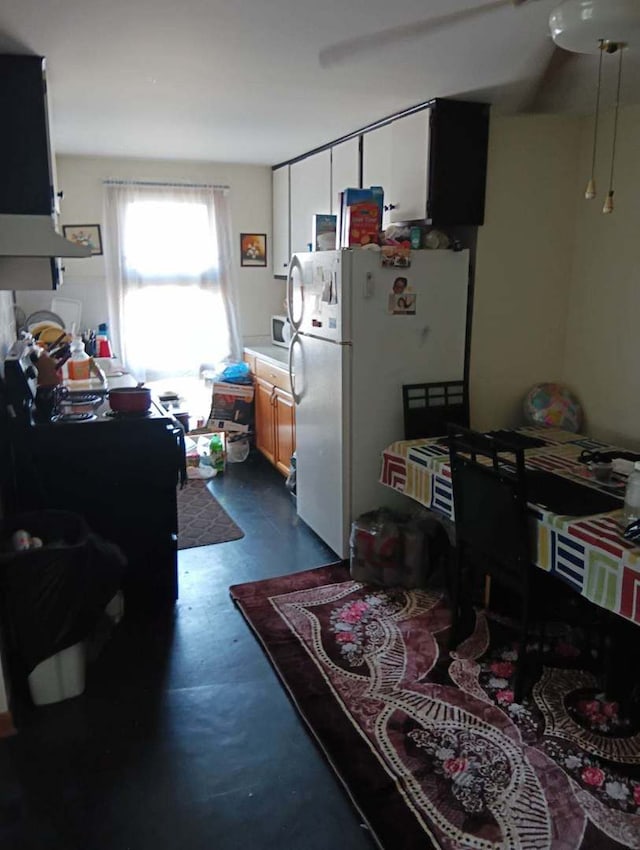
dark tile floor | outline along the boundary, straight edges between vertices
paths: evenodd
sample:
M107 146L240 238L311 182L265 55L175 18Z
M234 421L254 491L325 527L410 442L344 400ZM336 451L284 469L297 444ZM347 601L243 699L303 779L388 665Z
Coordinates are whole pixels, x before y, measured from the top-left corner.
M230 466L224 476L211 482L217 498L246 533L242 540L180 552L180 599L172 613L124 619L87 673L87 691L79 698L37 709L25 706L18 713L19 735L0 742L0 847L4 850L161 850L180 847L190 850L328 850L370 850L373 842L339 783L309 736L247 625L228 597L229 585L306 569L337 560L332 552L299 521L281 476L260 457L252 455L245 463Z

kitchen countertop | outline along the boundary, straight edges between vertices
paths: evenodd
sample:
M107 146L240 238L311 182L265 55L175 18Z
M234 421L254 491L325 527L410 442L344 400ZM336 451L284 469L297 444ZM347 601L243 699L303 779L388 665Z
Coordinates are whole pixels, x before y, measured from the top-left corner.
M288 349L270 344L267 345L245 346L243 350L247 353L269 361L276 365L288 367Z
M115 389L131 387L135 387L137 383L134 377L127 373L122 373L106 376L106 382L96 378L92 378L85 380L71 380L67 379L63 381L63 385L67 387L70 391L107 391L110 389Z

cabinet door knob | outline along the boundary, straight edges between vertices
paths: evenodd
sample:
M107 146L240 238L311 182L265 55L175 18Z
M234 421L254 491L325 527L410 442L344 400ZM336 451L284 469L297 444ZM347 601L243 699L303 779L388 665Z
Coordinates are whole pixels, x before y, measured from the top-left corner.
M64 191L62 190L56 193L58 198L63 199L64 197Z

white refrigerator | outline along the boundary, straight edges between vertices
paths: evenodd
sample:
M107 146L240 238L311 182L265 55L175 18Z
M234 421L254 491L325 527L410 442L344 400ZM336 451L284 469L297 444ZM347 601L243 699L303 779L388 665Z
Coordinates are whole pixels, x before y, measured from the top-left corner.
M287 278L287 305L293 333L289 351L289 366L296 409L296 486L298 515L342 558L348 558L351 521L364 512L385 505L397 504L399 496L379 482L383 450L393 441L403 439L402 384L464 379L469 273L469 251L428 250L412 251L410 267L383 266L380 252L363 249L346 249L293 255Z

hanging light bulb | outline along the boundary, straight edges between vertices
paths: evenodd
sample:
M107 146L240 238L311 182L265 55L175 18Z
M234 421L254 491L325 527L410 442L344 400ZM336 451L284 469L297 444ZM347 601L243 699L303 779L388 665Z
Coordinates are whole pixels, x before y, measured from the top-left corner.
M616 92L616 98L614 110L614 121L611 160L608 190L604 205L602 210L603 214L609 214L613 212L614 208L613 198L614 194L613 183L617 136L619 111L622 71L622 58L624 49L627 45L623 43L607 42L605 48L607 52L612 53L618 51L619 55L618 72Z
M592 152L591 173L585 191L585 199L590 200L596 197L595 168L597 145L597 139L599 116L601 86L602 66L605 44L604 39L599 39L599 55L595 110Z

